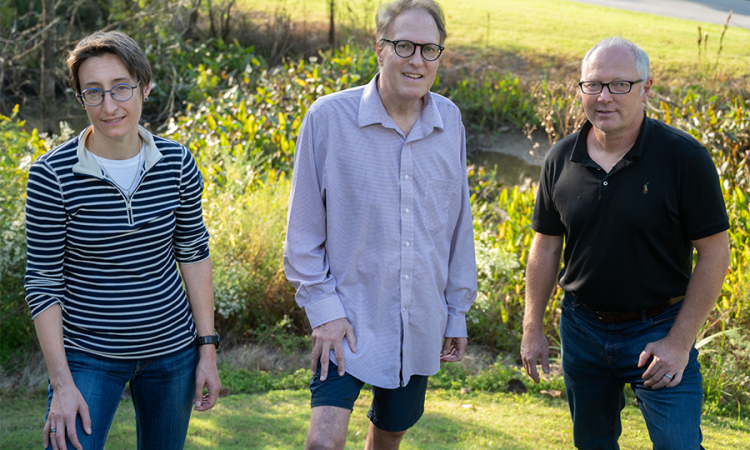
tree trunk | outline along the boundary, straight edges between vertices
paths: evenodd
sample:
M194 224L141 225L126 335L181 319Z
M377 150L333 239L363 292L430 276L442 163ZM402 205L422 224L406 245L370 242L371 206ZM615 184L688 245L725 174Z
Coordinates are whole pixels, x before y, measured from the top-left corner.
M41 37L42 41L42 48L40 90L40 129L47 132L52 133L54 125L52 117L53 113L55 93L54 65L55 61L55 35L53 27L48 27L50 23L54 20L54 0L43 0L42 7L43 32Z
M329 45L332 50L335 46L335 0L329 0L330 19L329 28Z
M190 12L189 17L188 24L187 28L183 34L185 34L187 38L195 38L197 35L197 23L199 16L199 9L201 5L202 0L193 0L193 6Z
M225 41L228 39L230 31L231 19L231 10L234 5L236 0L231 0L227 5L223 14L224 18L224 21L222 25L221 38Z
M214 19L213 5L211 0L208 0L208 7L210 26L210 35L211 39L216 37L216 29Z

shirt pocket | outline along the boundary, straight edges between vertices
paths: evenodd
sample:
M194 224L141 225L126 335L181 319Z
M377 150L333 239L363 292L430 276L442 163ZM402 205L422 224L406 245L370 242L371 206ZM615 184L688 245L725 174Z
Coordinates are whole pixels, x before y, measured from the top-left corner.
M427 229L431 232L441 231L445 228L448 221L449 209L453 195L453 180L443 179L428 179L425 186L423 202L425 213L425 222Z

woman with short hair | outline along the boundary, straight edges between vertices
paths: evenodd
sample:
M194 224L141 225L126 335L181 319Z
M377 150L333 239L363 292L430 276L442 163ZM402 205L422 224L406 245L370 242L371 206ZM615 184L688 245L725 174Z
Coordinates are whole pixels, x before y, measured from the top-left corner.
M202 177L191 154L180 144L151 134L139 124L142 108L151 90L151 69L144 53L135 41L121 32L97 32L80 41L68 58L71 85L91 124L76 137L40 157L30 168L26 209L27 254L26 295L49 373L47 417L44 429L44 447L56 449L102 449L124 388L128 382L135 409L138 449L183 449L192 408L202 412L213 407L221 387L215 362L218 334L214 333L212 271L208 245L209 236L201 217Z

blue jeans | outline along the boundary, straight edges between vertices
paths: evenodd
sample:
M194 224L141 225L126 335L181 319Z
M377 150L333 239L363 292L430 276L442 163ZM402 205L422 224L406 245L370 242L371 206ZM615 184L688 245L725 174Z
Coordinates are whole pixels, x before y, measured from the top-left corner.
M653 389L644 386L644 381L641 377L650 362L642 368L637 367L639 356L647 344L661 339L667 336L683 303L672 306L659 315L641 320L605 324L590 311L578 305L575 295L566 292L563 302L560 327L563 375L574 429L574 441L577 448L583 450L619 450L618 439L622 431L620 412L625 406L624 386L628 383L638 399L638 404L646 422L654 450L671 450L700 449L702 438L700 427L703 391L697 350L693 347L680 384L676 386Z
M138 449L179 450L184 446L195 393L195 369L199 358L196 346L192 346L168 355L142 360L117 360L98 356L74 350L65 351L74 382L88 405L92 426L92 435L87 435L83 430L80 415L76 420L76 430L78 438L85 450L103 449L113 419L125 386L129 382L135 412ZM50 408L53 392L50 385L47 400L47 415ZM72 445L66 435L67 449L73 449Z

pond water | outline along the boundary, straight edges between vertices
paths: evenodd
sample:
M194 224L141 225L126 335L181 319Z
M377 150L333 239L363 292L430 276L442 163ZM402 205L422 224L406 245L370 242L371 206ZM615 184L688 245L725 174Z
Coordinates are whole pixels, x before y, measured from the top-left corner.
M478 166L484 166L487 173L494 168L496 171L496 178L502 185L513 186L528 183L527 179L534 183L538 182L541 168L514 156L492 151L484 151L469 154L469 163Z

